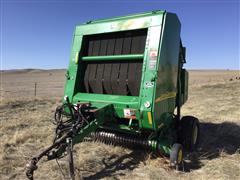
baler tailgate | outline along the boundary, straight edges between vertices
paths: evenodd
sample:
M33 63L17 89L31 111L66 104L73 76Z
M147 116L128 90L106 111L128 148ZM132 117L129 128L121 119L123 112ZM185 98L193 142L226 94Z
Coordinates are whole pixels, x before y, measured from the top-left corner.
M83 55L81 58L85 65L84 85L87 93L109 94L118 95L123 95L138 96L139 94L143 57L144 50L145 46L147 33L147 29L140 29L136 30L120 32L108 33L84 36L83 41L84 44Z

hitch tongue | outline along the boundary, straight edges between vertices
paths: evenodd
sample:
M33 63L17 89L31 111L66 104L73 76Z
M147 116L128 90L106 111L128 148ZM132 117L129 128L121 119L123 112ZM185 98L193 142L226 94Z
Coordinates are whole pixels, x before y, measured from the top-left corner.
M26 175L29 180L33 180L33 175L34 171L38 168L36 164L37 164L37 159L36 158L32 158L30 162L26 164Z
M29 180L33 180L33 176L34 172L37 168L37 164L41 159L42 157L47 156L48 160L57 159L62 157L66 151L68 155L69 167L69 171L71 179L74 180L75 178L74 170L73 153L73 146L74 144L82 141L84 137L85 137L91 132L93 132L100 126L98 125L103 123L104 117L100 116L102 118L98 119L95 117L104 114L112 106L108 104L104 104L101 108L96 109L91 107L89 103L76 106L70 103L68 98L66 97L67 104L63 104L62 107L68 106L71 114L60 114L60 117L64 116L69 120L65 121L59 121L56 128L56 133L58 130L61 132L57 134L56 138L53 143L53 144L37 155L32 158L26 166L26 175ZM89 111L91 110L96 110L93 112ZM60 134L60 138L58 135Z
M66 141L68 146L67 147L68 160L69 164L69 173L72 180L75 180L74 166L73 155L73 147L72 140L71 138L67 138Z

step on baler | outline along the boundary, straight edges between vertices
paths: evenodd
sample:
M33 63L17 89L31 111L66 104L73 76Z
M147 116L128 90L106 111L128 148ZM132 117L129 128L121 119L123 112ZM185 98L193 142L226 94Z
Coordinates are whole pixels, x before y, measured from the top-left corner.
M198 119L191 116L181 117L180 112L181 107L188 99L188 73L184 68L186 50L181 41L180 34L181 23L175 14L164 11L153 11L146 13L92 21L76 27L74 34L69 66L66 73L66 81L63 101L61 106L57 107L55 114L56 135L51 146L36 156L27 164L26 173L29 179L33 179L33 173L37 168L37 163L43 156L47 156L48 160L62 158L66 153L69 157L69 170L71 178L74 179L74 172L72 148L74 144L82 142L87 136L93 140L111 144L142 149L149 149L160 154L170 157L170 165L177 168L181 166L183 161L183 151L189 151L194 149L198 142L199 130Z

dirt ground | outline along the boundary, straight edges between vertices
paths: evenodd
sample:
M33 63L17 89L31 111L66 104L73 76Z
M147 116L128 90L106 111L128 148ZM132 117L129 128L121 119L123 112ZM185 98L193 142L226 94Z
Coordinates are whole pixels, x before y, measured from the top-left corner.
M74 157L75 161L76 179L143 179L141 180L153 179L240 179L240 71L220 70L194 70L190 71L189 90L189 98L187 103L183 106L182 111L183 115L191 115L199 117L201 134L199 147L196 152L189 154L185 156L185 172L178 172L168 168L168 162L167 158L156 158L151 153L106 145L100 143L84 142L75 146ZM30 158L52 142L54 127L51 122L55 108L60 102L60 98L63 94L64 80L64 70L47 70L49 71L27 69L29 70L5 71L1 72L1 80L0 89L1 93L0 116L0 179L26 179L24 172L26 163ZM44 160L39 163L39 167L35 174L35 179L64 179L55 161L48 161ZM66 161L63 159L59 162L62 167L62 171L66 174ZM34 90L35 83L37 83L36 96Z

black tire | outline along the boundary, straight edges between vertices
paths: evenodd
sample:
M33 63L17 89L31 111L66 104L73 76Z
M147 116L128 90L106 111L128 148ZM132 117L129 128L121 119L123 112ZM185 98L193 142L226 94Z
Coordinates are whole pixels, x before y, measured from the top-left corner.
M200 133L199 126L199 120L196 118L192 116L183 116L180 122L179 140L179 141L184 147L187 151L193 151L197 148L199 141L199 131Z
M171 149L170 156L170 166L177 169L178 171L180 167L183 166L183 146L181 144L177 143L173 144L173 145Z

